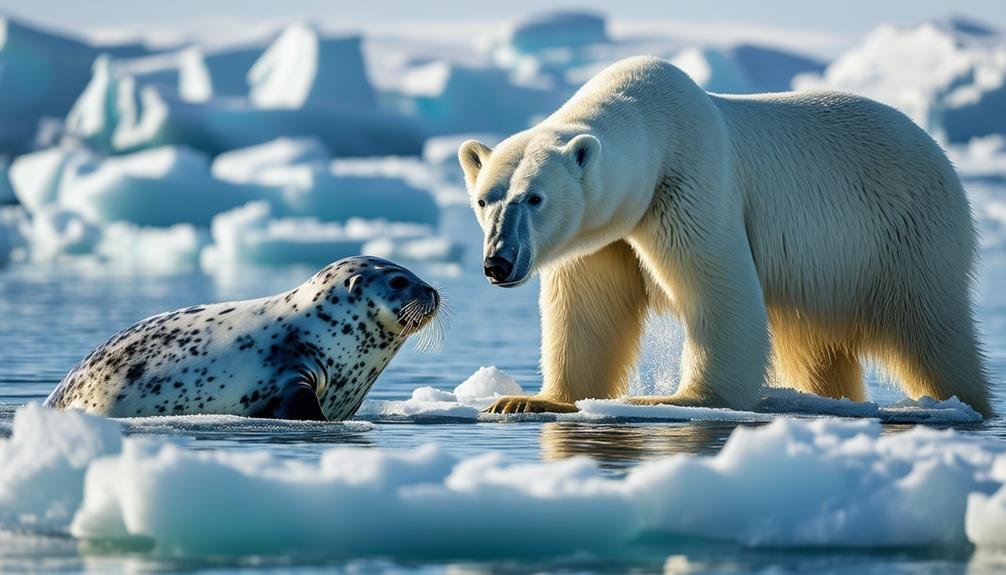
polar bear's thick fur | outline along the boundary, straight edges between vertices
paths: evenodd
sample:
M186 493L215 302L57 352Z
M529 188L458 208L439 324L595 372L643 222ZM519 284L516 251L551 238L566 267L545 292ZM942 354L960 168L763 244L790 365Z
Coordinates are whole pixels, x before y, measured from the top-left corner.
M619 61L593 78L554 114L532 128L509 137L494 150L471 140L458 151L475 211L485 233L486 274L501 286L521 285L535 271L541 272L542 352L543 386L538 396L502 398L494 411L570 411L578 398L623 396L636 361L647 309L674 311L686 330L681 383L673 397L638 398L634 401L752 408L764 383L859 401L865 396L860 362L869 357L881 360L909 396L958 397L986 415L990 413L989 390L970 300L977 237L970 206L955 171L937 143L899 111L862 97L826 92L731 96L707 94L676 67L657 58L639 57Z

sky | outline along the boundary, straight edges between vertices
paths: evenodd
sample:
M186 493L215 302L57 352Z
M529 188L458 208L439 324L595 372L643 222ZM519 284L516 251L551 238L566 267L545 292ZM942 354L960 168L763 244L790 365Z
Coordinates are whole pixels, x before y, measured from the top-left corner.
M553 2L529 0L476 1L468 0L352 0L175 0L154 2L146 0L0 0L0 11L54 28L92 35L120 36L139 35L158 28L175 32L199 29L203 36L218 29L223 33L248 23L280 21L306 18L345 23L347 28L389 25L430 24L448 25L470 21L492 24L542 10L564 8L588 8L605 13L614 20L653 21L672 21L707 27L712 23L730 23L733 27L746 26L771 34L773 30L818 34L822 50L840 49L840 44L850 44L877 25L886 22L908 24L958 13L1006 29L1006 0L845 0L828 2L781 0L662 1L652 0L584 0Z

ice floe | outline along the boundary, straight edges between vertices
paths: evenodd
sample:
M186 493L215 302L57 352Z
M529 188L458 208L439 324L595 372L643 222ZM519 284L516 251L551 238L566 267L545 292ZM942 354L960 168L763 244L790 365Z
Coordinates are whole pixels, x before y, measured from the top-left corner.
M0 440L0 523L2 527L30 529L41 532L63 532L82 500L84 475L89 465L99 457L118 453L121 448L122 438L119 426L112 421L77 412L71 412L58 414L36 404L30 404L18 409L13 424L13 433L9 439Z
M435 444L407 451L368 448L331 448L316 462L276 458L268 452L197 449L152 438L121 438L120 423L72 412L58 412L30 404L17 411L10 439L0 440L0 529L64 534L113 546L124 541L145 542L157 554L175 556L300 554L333 556L450 557L494 557L553 556L578 552L616 553L638 541L692 537L731 542L749 547L890 548L1002 544L1006 448L1000 443L955 432L920 428L887 434L876 421L776 419L765 426L736 428L720 452L711 456L677 455L640 463L618 478L602 471L596 462L580 457L545 463L511 463L496 452L461 459Z
M575 402L579 412L567 414L500 414L479 413L500 396L527 394L515 380L494 366L481 368L465 381L451 391L422 387L415 390L410 398L405 400L366 400L356 416L370 420L402 420L421 421L442 418L478 421L521 420L532 421L705 421L756 422L769 421L778 415L809 416L824 416L876 419L885 423L948 425L978 423L983 420L981 415L955 397L941 402L927 397L882 406L872 402L854 402L847 399L833 399L782 388L768 388L752 411L670 405L636 405L613 399L586 399Z

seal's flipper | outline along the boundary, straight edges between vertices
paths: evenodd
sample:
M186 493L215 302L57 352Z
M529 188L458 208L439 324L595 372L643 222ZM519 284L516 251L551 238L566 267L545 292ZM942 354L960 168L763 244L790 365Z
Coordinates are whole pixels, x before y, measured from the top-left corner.
M320 406L319 399L313 388L306 384L294 384L284 393L282 401L272 412L271 417L279 419L304 420L328 421Z

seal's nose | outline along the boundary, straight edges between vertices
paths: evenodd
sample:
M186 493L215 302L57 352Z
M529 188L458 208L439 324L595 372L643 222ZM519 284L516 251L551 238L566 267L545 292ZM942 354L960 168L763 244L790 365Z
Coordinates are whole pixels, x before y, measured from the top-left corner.
M509 276L513 268L512 262L500 256L492 256L485 259L484 264L484 275L494 283L499 283L505 281Z
M427 285L424 290L426 292L426 296L432 301L435 307L439 305L440 296L436 289L432 287Z

